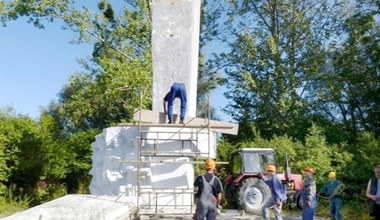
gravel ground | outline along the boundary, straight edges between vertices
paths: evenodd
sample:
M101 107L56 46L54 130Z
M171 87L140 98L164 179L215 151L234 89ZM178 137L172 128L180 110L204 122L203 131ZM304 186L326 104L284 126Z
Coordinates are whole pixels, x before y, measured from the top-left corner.
M222 214L217 216L217 220L232 220L236 219L243 220L260 220L263 218L261 217L262 216L245 213L243 213L237 210L223 210ZM144 216L140 219L145 220L163 220L161 219L170 220L192 220L192 217L189 215L181 215L183 216L176 215L170 216L164 215L166 216L150 216L152 217L146 216ZM292 215L283 216L283 220L302 220L302 216L300 215L296 215L292 214ZM315 220L327 220L327 218L317 217L316 216ZM274 216L270 216L273 217L274 220Z

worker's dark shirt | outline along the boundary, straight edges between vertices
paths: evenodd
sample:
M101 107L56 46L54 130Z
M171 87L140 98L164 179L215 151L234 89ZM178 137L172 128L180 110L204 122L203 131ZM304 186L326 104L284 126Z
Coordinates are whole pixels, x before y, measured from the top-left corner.
M194 183L194 186L198 187L198 190L196 196L198 199L201 194L203 189L203 184L202 175L204 175L207 182L210 182L212 178L214 175L210 173L206 173L206 174L199 175L196 179ZM223 191L222 184L219 178L215 176L214 183L212 187L213 193L214 196L217 197L217 194L222 192Z
M341 197L341 192L336 192L333 196L334 191L339 184L341 184L342 183L338 180L332 180L334 181L330 181L325 184L320 191L320 194L325 195L332 198L333 197Z

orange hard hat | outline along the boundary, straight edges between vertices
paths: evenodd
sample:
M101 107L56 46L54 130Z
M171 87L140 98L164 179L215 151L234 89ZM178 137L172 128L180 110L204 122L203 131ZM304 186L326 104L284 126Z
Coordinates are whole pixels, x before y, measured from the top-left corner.
M267 165L266 170L267 168L267 172L268 171L276 172L276 167L273 165Z
M305 171L311 172L313 175L315 173L314 169L308 166L306 166L304 170Z
M205 163L206 170L207 169L215 169L216 165L214 160L212 159L207 159Z

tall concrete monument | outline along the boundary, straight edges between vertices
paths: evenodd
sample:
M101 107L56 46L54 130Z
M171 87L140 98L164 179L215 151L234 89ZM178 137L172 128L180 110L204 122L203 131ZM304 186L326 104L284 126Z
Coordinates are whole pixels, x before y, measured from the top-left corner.
M102 134L98 135L96 141L92 144L94 151L92 158L93 162L93 167L89 173L93 176L90 188L91 193L97 195L120 196L126 197L133 202L133 198L140 198L134 204L149 212L151 207L156 212L191 212L194 176L194 171L192 163L197 158L216 157L216 133L205 129L204 126L187 124L183 126L162 124L162 115L158 112L163 112L163 99L174 82L185 84L187 93L187 110L185 122L193 123L196 115L196 108L199 43L200 8L201 0L152 0L152 46L153 68L153 111L143 111L143 117L134 117L138 121L150 122L139 131L135 125L126 124L104 130ZM179 102L175 102L174 113L179 113ZM134 161L140 161L140 169Z
M159 112L163 112L163 107L162 100L174 82L178 82L185 83L187 92L187 116L196 117L197 78L198 73L199 38L200 20L200 12L201 0L152 0L152 44L153 66L153 111ZM179 112L179 102L175 102L174 109L176 114Z
M151 0L152 20L153 91L153 111L143 110L133 116L136 121L145 122L139 126L135 124L123 124L113 127L105 128L102 133L96 136L96 140L92 145L93 149L91 174L92 180L89 189L92 195L80 196L68 196L39 207L9 217L9 219L27 219L32 217L36 219L96 219L128 219L137 209L141 213L182 213L191 213L194 205L193 200L194 165L199 159L216 158L216 150L217 132L236 134L238 129L236 125L204 119L196 118L196 108L199 42L200 8L201 0ZM187 91L187 111L185 124L163 124L163 99L174 82L184 83ZM179 113L179 101L174 104L174 113Z

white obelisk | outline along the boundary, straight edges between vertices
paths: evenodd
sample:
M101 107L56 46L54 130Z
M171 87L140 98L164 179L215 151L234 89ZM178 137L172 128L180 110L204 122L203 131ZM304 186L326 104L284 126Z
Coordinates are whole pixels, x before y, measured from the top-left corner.
M185 83L187 92L187 111L186 116L195 117L196 113L197 82L198 70L199 39L200 19L200 8L201 0L152 0L152 46L153 68L153 111L163 112L163 99L174 82L178 82ZM174 114L179 114L179 99L174 106Z

